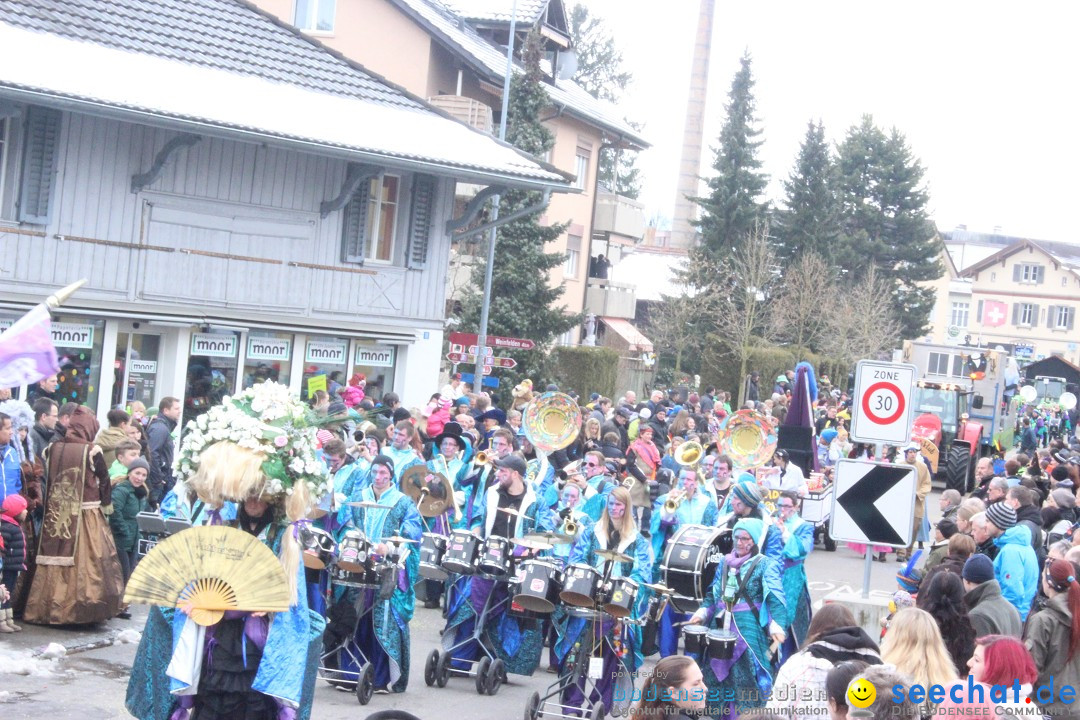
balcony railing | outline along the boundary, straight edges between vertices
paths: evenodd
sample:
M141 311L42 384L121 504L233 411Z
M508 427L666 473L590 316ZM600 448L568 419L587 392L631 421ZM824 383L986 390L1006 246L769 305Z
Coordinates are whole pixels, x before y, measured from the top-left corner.
M455 118L464 122L477 129L489 134L493 134L493 114L490 106L468 97L455 95L439 95L428 99L429 103L447 112Z
M641 203L627 197L605 192L597 194L595 211L594 232L609 234L609 239L633 243L640 241L645 232L646 224L644 207Z
M605 280L589 278L586 286L585 312L594 314L600 317L610 317L626 319L633 319L636 314L636 293L633 285Z

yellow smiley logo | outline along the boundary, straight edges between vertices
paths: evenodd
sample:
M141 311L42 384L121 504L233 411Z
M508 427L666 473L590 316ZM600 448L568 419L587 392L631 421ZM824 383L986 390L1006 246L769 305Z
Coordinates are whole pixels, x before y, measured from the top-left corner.
M862 678L858 678L849 685L847 692L847 696L849 704L857 708L864 709L873 704L876 698L876 690L873 684Z

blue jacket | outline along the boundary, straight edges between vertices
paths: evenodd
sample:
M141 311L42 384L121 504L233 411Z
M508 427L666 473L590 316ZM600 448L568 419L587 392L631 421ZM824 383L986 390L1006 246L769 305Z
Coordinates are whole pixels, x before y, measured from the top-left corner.
M0 502L9 495L18 494L22 488L20 458L17 448L13 444L0 447Z
M1022 620L1026 620L1034 598L1038 589L1039 573L1037 556L1031 546L1031 532L1025 525L1016 525L1004 532L993 541L999 552L994 562L995 576L1001 586L1002 595L1019 611Z

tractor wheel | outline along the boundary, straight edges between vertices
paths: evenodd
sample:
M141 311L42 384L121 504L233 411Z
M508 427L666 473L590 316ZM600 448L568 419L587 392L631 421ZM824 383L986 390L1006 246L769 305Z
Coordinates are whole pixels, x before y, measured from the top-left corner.
M970 443L963 441L954 441L948 450L945 460L945 481L947 489L955 489L963 495L969 491L969 479L971 467L971 448Z

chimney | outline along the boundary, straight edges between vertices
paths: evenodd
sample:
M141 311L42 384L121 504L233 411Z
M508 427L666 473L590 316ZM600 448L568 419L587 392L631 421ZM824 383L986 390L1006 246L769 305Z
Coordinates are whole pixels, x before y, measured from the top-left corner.
M674 207L670 244L672 248L688 249L695 244L696 230L690 222L697 218L697 207L688 197L698 196L701 171L701 163L712 33L715 0L700 0L700 7L696 39L691 71L678 184Z

